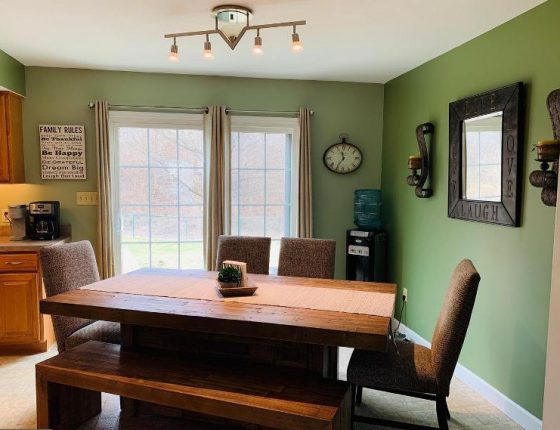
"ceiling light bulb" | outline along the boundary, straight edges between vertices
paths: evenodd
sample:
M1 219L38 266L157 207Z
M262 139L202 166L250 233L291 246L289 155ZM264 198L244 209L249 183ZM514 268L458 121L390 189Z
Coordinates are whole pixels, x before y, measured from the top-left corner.
M177 62L179 61L178 51L178 47L175 42L174 42L171 47L169 57L168 57L170 61Z
M207 41L204 44L203 57L206 59L213 59L214 57L214 55L212 51L211 42Z
M299 34L294 32L292 35L292 50L295 52L300 52L304 50L304 49L299 37Z
M262 40L260 36L256 36L254 42L253 53L257 55L262 55L264 52L262 46Z

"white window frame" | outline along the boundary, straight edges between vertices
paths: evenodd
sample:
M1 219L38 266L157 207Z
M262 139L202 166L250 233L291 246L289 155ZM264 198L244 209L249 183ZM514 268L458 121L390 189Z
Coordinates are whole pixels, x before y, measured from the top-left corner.
M231 132L262 133L286 133L292 135L292 141L290 171L291 190L290 195L290 236L295 238L298 234L299 192L299 164L300 142L300 135L299 126L297 118L281 117L251 116L232 115L231 120ZM229 197L226 199L231 202L231 187L228 187ZM231 218L228 219L228 230L231 226ZM228 212L231 212L231 203L229 203ZM228 175L231 176L231 168ZM228 164L231 166L231 159ZM231 147L229 152L231 155Z
M184 128L202 130L204 142L205 140L204 114L180 113L148 112L128 111L119 111L109 110L109 117L110 160L111 166L111 197L113 205L113 233L115 268L117 273L121 273L121 257L120 253L121 227L119 217L120 212L119 163L118 129L122 127L161 128ZM206 160L206 144L203 144L203 160ZM206 187L204 187L203 201L206 202ZM204 175L206 176L207 167L204 163L203 167Z

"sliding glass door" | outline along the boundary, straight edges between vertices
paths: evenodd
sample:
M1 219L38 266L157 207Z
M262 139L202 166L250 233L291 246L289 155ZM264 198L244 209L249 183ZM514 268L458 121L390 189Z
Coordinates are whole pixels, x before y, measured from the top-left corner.
M116 259L117 272L124 273L144 267L178 269L203 268L203 207L204 185L204 158L203 119L201 115L122 112L110 112L113 156L113 192Z

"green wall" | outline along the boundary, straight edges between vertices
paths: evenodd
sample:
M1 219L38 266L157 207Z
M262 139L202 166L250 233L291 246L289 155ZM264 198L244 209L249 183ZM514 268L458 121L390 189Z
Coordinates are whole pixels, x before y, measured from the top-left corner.
M0 185L0 208L12 203L28 202L35 199L56 199L61 201L63 220L72 223L74 240L87 239L94 240L96 228L96 208L89 206L76 206L75 192L96 190L94 115L87 105L90 100L104 99L114 104L179 106L206 106L212 104L222 104L233 108L248 109L296 110L302 105L316 110L312 120L312 155L314 222L315 236L337 239L337 276L344 277L344 254L345 230L352 227L353 189L380 186L383 106L383 85L287 80L275 80L98 71L26 67L27 98L24 103L24 137L27 185ZM84 124L86 129L86 149L88 176L87 181L41 181L40 176L38 124ZM337 141L341 132L349 132L351 141L362 148L365 162L358 171L349 175L337 175L326 170L322 163L322 155L327 146Z
M12 57L0 50L0 86L8 89L18 94L25 95L25 70L24 66Z
M560 1L551 0L525 14L389 82L385 87L383 166L384 215L390 234L390 271L392 280L408 290L407 325L426 339L430 340L452 269L463 257L472 259L482 278L473 316L460 362L537 417L542 417L542 406L553 235L554 210L540 203L540 191L529 185L529 172L538 168L530 147L541 138L552 138L552 132L545 101L550 91L560 87L560 64L558 28ZM502 227L447 218L448 141L448 106L451 101L522 80L527 84L526 126L522 183L522 224L520 228ZM432 172L434 195L431 199L416 199L412 188L406 185L408 155L418 153L414 131L417 125L427 121L435 123Z

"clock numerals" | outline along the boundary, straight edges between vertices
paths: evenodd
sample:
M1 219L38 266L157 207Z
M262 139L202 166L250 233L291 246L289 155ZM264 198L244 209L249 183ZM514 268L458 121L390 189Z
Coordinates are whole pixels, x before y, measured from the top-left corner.
M360 149L349 143L344 142L333 145L326 150L323 157L324 165L330 170L336 173L346 174L354 171L359 168L362 162L362 155Z

